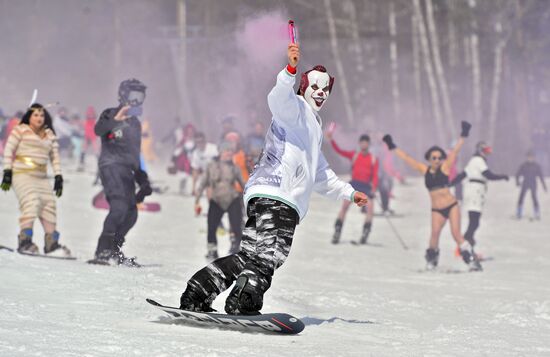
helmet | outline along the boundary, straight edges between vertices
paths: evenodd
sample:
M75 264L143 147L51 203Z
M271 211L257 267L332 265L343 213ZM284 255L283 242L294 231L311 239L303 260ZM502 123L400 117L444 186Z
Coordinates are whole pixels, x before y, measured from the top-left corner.
M492 147L487 144L486 142L482 141L481 141L476 144L476 154L480 155L485 156L492 153Z
M132 79L125 80L120 83L118 93L119 101L122 105L139 106L143 104L145 97L146 87L143 83L136 79L132 78Z

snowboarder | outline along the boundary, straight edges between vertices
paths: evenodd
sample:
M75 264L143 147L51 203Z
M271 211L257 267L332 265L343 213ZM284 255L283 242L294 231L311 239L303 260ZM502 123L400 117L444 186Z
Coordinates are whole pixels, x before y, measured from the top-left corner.
M462 257L465 263L469 265L470 270L477 271L482 269L477 257L473 253L473 249L469 242L465 240L460 231L460 211L458 202L449 189L449 172L451 166L464 143L464 139L468 137L471 125L463 120L462 125L461 137L448 155L440 146L432 146L425 154L425 158L429 163L429 165L417 161L396 146L390 135L384 135L383 140L394 153L412 168L424 175L425 185L429 192L432 206L431 221L432 226L429 247L426 251L425 257L428 269L433 269L438 266L439 254L439 239L442 230L448 219L450 222L452 235L459 248Z
M321 117L317 114L330 94L334 80L323 66L316 66L301 76L299 95L294 91L295 76L300 54L298 44L289 44L287 52L289 63L278 75L276 84L268 96L268 104L273 116L271 125L267 134L264 153L245 188L244 198L248 216L239 253L218 259L192 276L180 300L180 307L185 310L210 311L213 300L236 280L236 284L226 300L225 311L230 314L258 314L263 305L263 296L270 286L273 274L284 262L289 253L296 225L306 217L311 193L315 191L331 198L352 200L361 207L367 204L367 196L363 193L355 191L351 185L339 179L330 168L321 151L322 139Z
M98 241L95 257L90 263L109 264L119 264L131 266L138 265L133 258L126 258L121 249L126 235L136 222L138 215L137 204L143 202L144 198L152 193L147 173L140 166L141 124L138 117L142 114L142 105L144 101L146 88L144 84L136 79L129 79L122 82L119 87L119 107L104 109L95 127L95 134L101 138L101 152L98 164L101 180L110 209L104 223L103 229ZM136 182L139 186L139 190L136 195Z
M547 192L547 189L541 167L535 160L534 152L530 151L527 154L527 159L519 168L516 174L516 183L518 187L521 186L521 189L517 206L516 217L521 220L523 213L523 203L527 191L531 191L531 195L534 209L534 218L540 221L540 208L537 196L537 178L539 178L545 192ZM520 184L521 177L523 179Z
M479 226L480 219L485 202L487 189L487 184L489 180L504 180L508 181L509 177L503 174L496 174L491 171L487 164L487 158L492 152L492 148L486 143L481 141L476 144L476 151L474 155L469 161L461 174L459 174L452 182L452 186L467 178L468 178L464 186L464 205L465 209L468 213L468 228L464 235L465 239L474 247L476 243L474 235Z
M200 200L203 192L206 188L210 193L208 214L207 259L210 261L218 258L217 241L216 232L220 223L224 213L228 213L231 229L233 233L229 254L237 253L239 249L242 233L242 223L243 216L241 207L242 195L235 185L238 184L242 187L245 185L239 168L233 163L234 145L229 142L222 142L219 146L220 155L211 162L206 169L205 174L197 190L195 205L195 212L198 216L202 210L200 204Z
M372 228L372 223L374 211L374 195L377 189L378 181L378 173L379 163L375 156L369 152L370 141L370 137L365 134L361 135L359 139L359 146L358 150L345 150L341 149L333 138L333 131L328 131L327 136L334 150L340 155L351 161L351 179L350 183L353 188L358 191L363 192L370 198L360 240L360 244L366 244ZM347 212L351 204L351 201L344 201L334 225L335 229L332 241L333 244L338 244L341 236L342 229Z
M28 254L38 254L39 250L36 244L32 242L34 221L38 218L42 225L45 233L44 242L44 253L51 256L62 257L70 257L70 250L59 243L60 234L56 229L56 221L57 221L55 196L61 197L63 190L63 179L61 171L59 149L50 114L41 104L33 103L23 116L21 122L13 128L7 140L4 152L4 169L1 187L4 191L8 191L12 185L20 205L21 215L20 220L20 232L18 238L18 252ZM55 178L53 193L47 176L47 169L48 161L51 161Z

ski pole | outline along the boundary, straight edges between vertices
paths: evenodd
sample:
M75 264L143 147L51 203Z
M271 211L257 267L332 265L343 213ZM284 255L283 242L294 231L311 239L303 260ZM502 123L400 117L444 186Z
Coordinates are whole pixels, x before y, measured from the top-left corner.
M394 234L399 241L401 245L404 250L408 250L409 249L408 247L399 233L395 227L393 223L388 216L384 215L385 218L392 230ZM382 206L381 202L377 197L376 200L378 203L378 204Z

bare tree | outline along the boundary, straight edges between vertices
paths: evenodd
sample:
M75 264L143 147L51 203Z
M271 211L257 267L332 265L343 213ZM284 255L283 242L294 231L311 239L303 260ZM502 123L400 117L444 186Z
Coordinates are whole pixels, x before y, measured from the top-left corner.
M445 119L452 137L456 137L456 126L453 119L453 114L447 82L444 74L444 70L439 49L440 47L437 28L435 24L432 0L425 0L426 6L426 17L427 27L429 32L432 52L437 81L440 89L442 100Z
M398 56L396 38L397 32L395 6L394 1L390 1L389 6L389 16L390 46L391 75L393 105L394 123L398 120L400 116L400 101L399 78Z
M432 106L438 138L439 141L446 142L446 137L442 122L442 117L440 100L437 88L430 52L427 32L424 21L424 17L421 9L420 0L413 0L414 12L414 18L419 32L420 46L423 57L424 66L426 73L430 90Z
M325 0L324 2L330 37L330 42L336 67L337 74L341 85L345 111L347 120L351 127L354 123L354 115L346 77L339 49L335 21L330 0Z

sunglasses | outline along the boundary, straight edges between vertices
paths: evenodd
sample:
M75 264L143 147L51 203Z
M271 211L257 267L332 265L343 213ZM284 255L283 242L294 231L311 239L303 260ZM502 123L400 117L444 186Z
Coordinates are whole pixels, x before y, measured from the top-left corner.
M432 156L431 155L430 160L435 161L440 161L442 160L442 156Z

